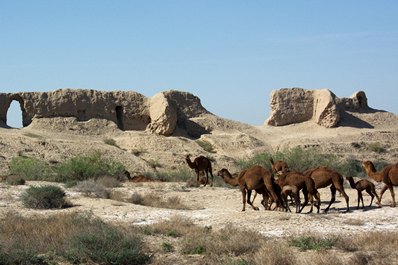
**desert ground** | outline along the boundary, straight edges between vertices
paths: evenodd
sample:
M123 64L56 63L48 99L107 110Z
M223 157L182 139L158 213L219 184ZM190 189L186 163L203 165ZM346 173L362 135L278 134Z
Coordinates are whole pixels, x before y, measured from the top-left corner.
M335 154L340 157L361 160L383 160L389 163L396 163L398 154L398 115L386 112L373 112L371 113L354 113L342 120L341 126L336 128L324 128L310 121L304 123L278 127L264 125L252 126L212 116L195 118L196 123L213 128L211 133L202 135L199 139L191 139L181 136L164 137L141 131L120 131L114 123L107 121L94 119L86 122L78 122L73 118L35 119L30 126L20 129L8 128L4 125L0 130L0 145L2 149L0 156L1 176L7 176L9 164L13 157L20 155L36 157L50 163L60 163L75 155L85 154L97 150L105 156L122 163L132 175L141 174L155 170L159 173L188 167L184 159L187 154L208 156L213 158L213 173L217 179L216 172L224 166L234 172L238 170L235 161L249 157L257 152L274 152L295 146L316 148L321 153ZM384 193L382 207L378 207L374 201L372 207L368 207L371 198L364 192L365 208L357 210L357 192L345 184L345 189L350 198L350 212L345 213L345 200L337 194L337 200L326 215L323 211L331 198L329 188L319 190L322 202L321 213L308 213L308 206L299 214L280 211L266 211L261 206L258 212L247 206L246 211L242 212L242 198L239 189L217 185L213 187L188 187L186 182L158 182L140 183L124 182L122 187L112 188L112 192L116 192L121 196L127 198L136 193L143 194L156 194L163 198L178 197L186 207L182 210L160 208L140 205L110 199L90 198L73 188L68 188L59 183L51 183L63 187L73 207L59 210L36 210L24 208L19 196L30 186L48 184L40 181L28 181L25 185L15 186L0 183L0 217L14 211L24 216L46 216L69 212L90 212L107 222L142 225L153 224L174 216L180 216L188 218L198 225L219 229L230 226L252 230L268 237L285 237L312 233L321 234L351 235L365 233L369 231L398 231L398 208L389 207L392 202L389 190ZM214 150L210 153L198 144L198 140L210 143ZM383 152L374 152L370 147L374 142L382 147ZM104 143L104 139L115 139L116 146ZM383 185L374 181L378 194ZM256 198L255 204L260 207L260 199ZM364 122L372 126L361 127Z
M368 207L370 200L370 196L364 194L365 208L357 210L357 192L347 186L346 191L350 198L351 211L345 214L345 203L344 198L337 195L337 200L326 215L323 211L329 202L330 196L329 189L320 189L322 202L320 214L315 213L307 214L310 208L306 207L300 215L293 212L275 211L267 211L261 207L259 211L255 211L248 206L245 212L242 212L241 192L236 188L220 187L211 187L187 188L185 183L160 183L156 182L146 183L126 183L121 187L113 189L127 198L135 192L144 195L150 193L158 195L165 199L178 196L182 204L187 208L183 210L169 209L145 206L108 199L91 198L70 188L64 188L67 192L67 197L74 207L58 210L34 210L25 208L19 198L23 191L32 185L44 185L50 183L42 182L29 182L25 185L12 187L0 183L0 216L16 211L23 216L43 216L71 212L90 212L108 222L135 224L139 225L152 224L174 216L180 216L190 219L196 224L203 226L210 226L215 229L219 229L230 226L256 231L268 237L286 237L312 233L317 234L346 234L365 233L369 231L398 231L397 208L390 207L391 199L389 192L384 195L382 202L382 207L378 207L373 201L373 207ZM260 198L255 199L255 205L260 206Z
M154 135L146 132L120 131L112 122L100 120L91 120L87 122L77 122L73 118L39 119L29 126L22 129L0 128L0 142L2 146L1 167L3 176L7 174L8 165L12 157L22 154L39 158L51 162L63 161L72 156L99 150L106 156L121 162L130 172L143 173L151 170L151 161L157 161L161 170L171 170L182 167L188 167L184 159L186 154L211 156L216 160L213 164L214 174L223 167L236 170L233 160L247 157L256 152L267 151L271 152L290 147L299 146L318 147L323 153L332 153L361 160L366 159L372 160L381 159L392 163L396 161L398 154L398 120L396 115L386 112L355 114L357 118L353 120L347 120L338 128L325 128L310 122L279 127L265 126L251 126L219 118L208 117L198 121L207 124L218 122L219 126L213 133L204 135L200 139L211 143L215 148L215 153L207 153L193 140L181 137L166 137ZM328 214L294 214L263 210L256 212L249 209L245 212L241 212L241 195L238 189L219 187L184 188L185 183L152 183L142 184L126 183L121 190L127 195L134 192L156 192L164 196L178 196L191 210L184 211L159 209L149 207L117 203L110 200L84 198L81 194L68 190L68 196L73 204L80 205L63 211L83 211L90 210L105 220L110 220L138 223L153 223L158 219L176 215L183 215L191 218L199 224L221 227L230 222L257 230L265 234L283 235L304 232L308 229L331 233L345 230L352 232L365 229L397 229L398 224L395 220L397 209L388 207L391 201L389 190L384 195L382 208L373 207L362 210L355 210L357 194L346 184L352 210L349 214L342 213L344 206L341 197ZM1 184L0 200L2 213L12 209L33 214L37 211L24 210L17 196L28 186L14 187ZM375 142L379 143L386 149L381 154L367 149L367 145ZM323 207L330 197L329 189L321 189ZM355 128L359 119L371 124L373 128ZM118 147L104 144L105 137L115 139ZM311 222L310 228L302 227L302 222ZM351 225L355 220L362 220L362 225ZM133 151L142 152L140 156L132 155ZM369 195L364 195L365 200L369 203ZM383 184L377 184L378 192ZM30 181L27 185L38 185Z

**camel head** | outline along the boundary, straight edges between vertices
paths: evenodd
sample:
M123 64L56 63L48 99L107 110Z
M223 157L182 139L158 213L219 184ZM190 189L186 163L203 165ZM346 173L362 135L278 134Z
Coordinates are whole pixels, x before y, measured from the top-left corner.
M230 175L229 171L225 168L223 168L217 172L217 176L219 176L223 178L224 178L224 175L228 175L226 174Z
M368 169L372 171L376 171L375 170L374 164L370 161L363 161L365 160L361 161L361 164L362 166L365 170Z

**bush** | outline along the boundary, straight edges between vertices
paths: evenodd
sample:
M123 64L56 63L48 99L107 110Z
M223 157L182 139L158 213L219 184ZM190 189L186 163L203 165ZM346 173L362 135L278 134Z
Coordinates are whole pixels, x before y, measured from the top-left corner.
M54 172L50 166L43 161L32 157L18 156L11 159L10 165L10 173L21 177L26 180L49 180L49 181L54 179Z
M22 194L22 200L25 207L37 209L42 209L63 208L69 205L67 203L65 200L65 193L60 187L54 186L49 185L47 186L43 186L35 187L33 186L27 189L25 193Z
M312 236L303 236L294 239L291 241L291 245L296 247L300 249L302 251L311 250L315 250L328 249L332 248L336 241L336 239L330 238L324 238Z
M355 176L362 171L359 160L357 161L350 159L344 159L332 154L321 154L318 149L312 148L304 149L300 147L295 147L293 148L284 150L274 153L276 154L264 153L258 153L247 159L238 160L236 163L239 168L243 170L255 165L259 165L267 168L271 168L270 159L272 157L274 161L281 160L285 161L288 165L291 171L296 171L303 172L309 169L321 166L326 166L344 175L351 176Z
M161 180L159 181L172 182L183 182L187 181L193 177L194 175L196 181L196 174L194 174L194 170L191 169L186 166L181 166L174 170L158 173L156 177L155 178Z
M214 149L213 145L209 142L205 140L197 140L196 142L201 148L207 152L212 153L216 153L216 151Z
M111 138L106 138L105 140L104 138L104 143L115 147L120 148L117 144L115 140Z
M98 178L97 178L96 182L104 187L109 188L121 187L122 186L121 181L113 177L109 176L103 176Z
M85 156L79 156L72 158L68 161L59 166L58 170L59 179L62 181L71 181L76 180L80 181L98 177L106 175L109 176L114 176L119 179L123 179L125 169L123 165L117 162L103 158L101 152L96 152L92 154Z
M35 217L24 218L15 214L9 214L4 218L0 219L0 264L64 264L65 259L70 261L66 264L144 264L149 261L149 257L144 251L144 245L141 234L131 226L124 229L105 223L99 219L88 215L75 214L58 215L47 218Z
M8 175L6 179L6 183L9 185L24 185L26 181L21 177L17 175Z
M371 151L378 153L382 153L386 151L385 149L380 142L372 142L374 143L369 143L368 145L368 149Z
M100 198L108 199L110 198L110 194L108 190L102 185L96 182L93 179L82 181L76 184L75 190L82 192L85 196L89 197Z

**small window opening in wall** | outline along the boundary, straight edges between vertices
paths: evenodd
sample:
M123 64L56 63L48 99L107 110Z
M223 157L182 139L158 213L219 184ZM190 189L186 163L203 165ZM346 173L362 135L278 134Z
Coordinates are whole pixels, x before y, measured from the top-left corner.
M21 106L19 102L15 100L14 99L11 103L9 108L7 112L7 124L9 127L16 128L22 128L23 126L22 115L22 111Z
M86 111L84 110L78 110L77 113L78 117L77 118L78 121L87 121L86 115Z
M123 107L121 106L116 106L115 110L116 112L117 124L119 129L124 130L124 126L123 115L124 117L123 111Z

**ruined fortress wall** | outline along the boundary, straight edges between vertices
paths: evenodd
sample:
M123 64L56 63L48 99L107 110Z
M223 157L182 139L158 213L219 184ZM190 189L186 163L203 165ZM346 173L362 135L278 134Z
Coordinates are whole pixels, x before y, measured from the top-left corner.
M107 119L115 122L121 129L132 130L144 130L150 121L148 109L146 106L147 99L142 95L136 92L121 91L107 92L92 90L85 90L79 89L75 90L69 89L63 89L50 92L25 92L10 94L0 94L0 119L6 124L6 115L11 102L16 99L20 104L23 116L23 125L26 126L30 124L33 118L71 117L75 117L80 121L86 121L92 118L98 118Z
M116 123L121 130L147 130L154 133L164 135L172 135L179 123L186 124L185 120L208 112L202 107L199 98L189 93L172 90L158 93L150 99L139 93L131 91L104 91L77 89L60 89L49 92L31 92L9 93L0 93L0 121L7 124L7 112L12 101L15 100L19 102L22 112L23 126L28 126L34 118L72 117L76 117L78 121L86 121L93 118L104 119L110 120Z

